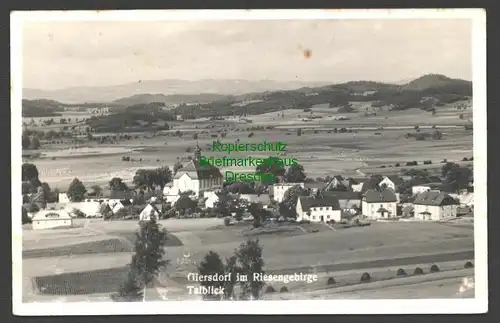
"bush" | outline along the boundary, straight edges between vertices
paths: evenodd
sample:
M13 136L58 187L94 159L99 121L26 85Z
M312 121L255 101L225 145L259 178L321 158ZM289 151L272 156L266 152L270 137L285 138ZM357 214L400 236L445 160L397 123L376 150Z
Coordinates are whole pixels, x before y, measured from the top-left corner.
M267 286L266 291L265 289L265 293L272 293L276 292L276 291L273 286Z
M225 226L229 226L231 221L232 220L228 217L225 217L224 220L224 224Z
M435 273L440 271L439 267L438 266L434 264L434 265L431 266L430 271L431 273Z
M397 275L398 276L406 276L407 274L404 269L400 268L399 270L398 268Z
M472 268L475 266L470 262L466 262L464 268Z
M336 282L334 278L333 277L329 277L327 281L327 285L331 285L336 284Z
M397 163L393 166L398 167L400 167L400 165L401 164Z
M250 138L254 136L254 133L252 132L251 131L248 135L249 139Z
M280 293L284 293L288 292L288 291L287 287L283 286L282 288L281 286Z
M365 272L361 277L360 281L363 282L369 282L371 280L371 276L367 273Z
M419 267L415 268L415 269L413 274L416 275L420 275L424 274L423 270Z

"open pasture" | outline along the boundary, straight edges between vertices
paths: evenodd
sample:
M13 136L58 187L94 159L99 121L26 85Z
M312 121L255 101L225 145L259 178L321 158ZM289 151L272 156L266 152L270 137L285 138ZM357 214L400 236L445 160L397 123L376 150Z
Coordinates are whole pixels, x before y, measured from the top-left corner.
M248 132L229 132L222 142L233 142L237 139L246 142L282 141L288 143L286 157L295 158L304 166L308 176L314 178L320 176L339 174L348 175L354 174L356 169L371 168L383 165L387 166L414 160L421 163L425 160L431 160L434 165L445 159L449 161L459 161L464 157L471 157L473 148L472 141L472 131L467 131L462 128L439 129L445 134L441 140L424 140L407 139L403 136L414 129L382 130L378 136L374 131L360 131L356 133L329 133L316 128L317 134L312 130L304 129L301 136L297 136L296 131L276 130L254 131L254 137L248 138ZM137 169L157 167L165 165L172 166L180 159L193 155L187 148L193 149L196 145L196 140L186 134L183 138L159 137L148 139L140 149L125 154L61 158L53 160L41 159L34 161L40 172L42 180L48 182L50 186L65 190L73 178L77 177L85 183L104 185L113 177L119 177L127 182L131 181ZM199 135L198 141L204 155L223 157L224 153L207 151L214 139L207 135ZM257 157L264 157L277 154L270 152L236 152L229 155L234 158ZM129 156L138 161L128 162L120 160L123 155ZM241 171L247 171L251 167L241 168ZM430 133L431 129L425 129L421 131Z

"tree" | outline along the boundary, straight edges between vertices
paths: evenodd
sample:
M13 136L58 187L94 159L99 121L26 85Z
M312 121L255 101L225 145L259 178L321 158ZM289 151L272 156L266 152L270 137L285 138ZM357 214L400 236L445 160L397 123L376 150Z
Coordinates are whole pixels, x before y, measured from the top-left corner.
M277 176L283 176L285 173L285 169L282 164L281 159L273 157L269 157L263 161L263 163L256 167L256 172L262 174L272 174L276 177ZM271 183L266 183L269 184L273 184Z
M296 213L295 211L298 199L301 196L308 196L310 193L299 185L295 185L287 190L284 195L282 203L280 205L280 213L282 213L288 217L293 217Z
M67 194L69 198L72 202L80 202L84 200L85 194L87 190L86 189L83 183L77 178L75 178L70 184L68 189Z
M194 134L193 135L193 139L196 140L198 139L198 134L196 133Z
M238 194L254 194L255 192L251 185L249 183L245 182L241 182L237 181L227 186L226 189L229 193Z
M198 267L198 273L202 276L207 276L216 274L219 275L225 275L225 267L219 255L213 251L209 251L201 262ZM222 291L225 284L225 280L215 281L205 280L201 282L201 286L206 287L213 287L214 291L216 289ZM221 294L209 293L204 295L204 299L220 299L224 296Z
M297 131L297 136L301 136L302 132L303 131L299 128Z
M286 170L286 171L284 175L284 181L290 183L298 183L303 182L306 178L306 176L303 165L296 164L291 166Z
M174 208L178 211L184 211L182 212L190 211L190 212L194 211L197 206L197 201L192 200L188 195L181 195L177 200L174 205Z
M153 281L153 280L163 268L170 263L164 259L165 252L164 248L166 244L167 236L167 231L157 223L155 217L147 221L141 221L139 230L136 234L135 249L135 253L132 257L128 278L120 292L122 297L132 296L134 298L141 296L137 289L143 288L142 296L144 302L146 289Z
M115 192L119 191L123 192L128 190L128 188L126 184L124 183L122 179L118 177L114 177L109 181L108 186L111 191L115 191Z
M433 139L439 140L442 139L443 135L442 132L436 130L433 134Z
M100 197L102 193L102 188L98 185L92 185L91 187L91 191L97 196L95 197Z
M467 188L472 180L473 175L472 170L466 167L460 167L456 168L451 168L446 174L445 183L450 189L454 191L458 191L461 189Z
M234 287L236 286L237 282L236 280L237 274L241 272L241 270L238 266L237 264L238 260L236 255L226 258L225 271L226 274L229 274L229 280L225 280L224 283L224 299L233 299L234 295Z
M36 136L31 139L30 148L35 150L39 149L41 145L39 140Z
M48 183L44 182L41 186L43 191L43 198L45 201L49 201L49 202L53 200L51 192L51 189Z
M22 138L22 149L29 149L31 145L31 140L27 131L23 131Z
M242 243L235 253L236 257L237 257L239 270L242 275L246 275L248 281L240 281L241 293L241 299L247 299L251 296L255 299L259 298L261 289L265 284L262 280L256 279L255 280L254 273L264 274L263 268L264 264L262 257L262 248L259 244L259 240L252 240L250 239L243 243Z
M155 170L156 174L153 177L153 182L156 186L157 185L161 188L162 192L165 186L165 185L172 181L172 174L171 170L167 167L160 167Z
M446 162L443 166L441 170L441 173L443 177L446 177L447 174L450 170L455 169L460 167L461 166L457 164L452 162Z
M22 207L22 224L27 224L32 222L30 217L28 215L28 210L27 212L26 208Z
M173 173L176 174L179 169L183 168L183 164L179 162L177 162L173 167Z
M38 180L39 178L39 173L36 166L34 164L28 163L23 163L22 166L22 181L26 181L33 182L33 180Z
M154 190L155 185L155 181L159 181L156 178L157 174L155 170L147 169L141 169L137 170L135 175L133 178L133 183L135 184L136 188L147 188L148 192Z

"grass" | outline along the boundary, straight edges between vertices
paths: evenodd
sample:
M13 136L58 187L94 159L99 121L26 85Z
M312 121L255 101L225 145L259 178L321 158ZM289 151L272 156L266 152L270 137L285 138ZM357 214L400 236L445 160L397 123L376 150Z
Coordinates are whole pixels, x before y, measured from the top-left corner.
M34 279L38 290L41 294L60 295L76 295L100 293L109 293L116 292L126 276L127 270L126 266L121 268L115 268L83 272L37 277Z

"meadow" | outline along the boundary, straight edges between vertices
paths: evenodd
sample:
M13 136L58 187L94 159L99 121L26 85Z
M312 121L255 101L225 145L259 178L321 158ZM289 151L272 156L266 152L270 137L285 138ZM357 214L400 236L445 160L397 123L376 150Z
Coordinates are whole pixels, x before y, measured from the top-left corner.
M473 227L453 224L416 222L412 223L374 223L367 227L357 227L310 233L306 230L300 235L285 236L273 235L256 236L264 249L265 271L275 273L318 273L357 270L356 275L367 268L379 268L474 259ZM31 279L37 287L24 286L28 290L33 287L41 293L83 294L113 292L119 287L120 278L131 258L133 234L138 227L136 221L123 221L109 222L94 220L89 225L80 228L52 230L55 234L52 238L47 232L26 230L23 236L23 276ZM248 228L244 226L220 227L222 219L171 219L160 221L169 231L169 242L165 250L170 263L165 272L169 279L180 285L187 283L186 273L196 271L196 266L208 251L216 251L224 260L247 238L241 233ZM83 281L96 281L85 288ZM40 286L58 285L54 287L40 289ZM127 240L116 240L117 235ZM189 264L181 263L188 258Z
M466 122L458 118L459 110L450 110L448 114L453 114L454 118L439 115L435 117L420 110L414 111L396 111L386 112L390 117L370 121L385 129L375 130L360 125L364 119L380 118L354 115L351 120L341 121L314 121L318 124L296 120L296 115L301 114L300 110L287 110L285 116L290 123L270 116L262 115L251 116L253 123L243 125L229 121L217 123L204 121L178 123L170 132L179 130L185 134L181 137L163 136L134 139L113 144L104 144L98 145L94 142L81 145L79 149L72 149L70 145L46 145L42 151L47 157L33 160L40 172L42 181L46 181L53 187L65 190L73 178L77 177L85 183L104 185L113 177L120 177L129 183L137 169L174 165L179 159L183 160L192 155L192 151L198 143L207 156L222 156L222 154L205 151L211 146L214 139L212 135L218 130L230 128L235 129L228 132L222 142L233 142L239 139L243 142L281 141L288 143L286 156L296 158L305 168L307 175L312 178L341 174L345 176L359 175L358 170L367 174L379 173L388 174L397 174L406 162L431 160L434 165L445 159L449 161L460 161L465 157L471 157L473 153L471 130L465 130L463 126ZM443 134L443 140L418 140L405 138L405 134L416 132L413 128L416 123L421 125L421 132L432 132L439 129ZM332 128L355 126L357 131L350 133L333 133ZM261 130L250 130L251 127L272 125L280 128ZM429 123L435 121L436 129L425 128L421 123ZM249 153L233 153L234 157L247 157ZM130 156L135 161L122 161L122 156ZM251 153L251 157L268 156L262 153ZM413 114L413 124L404 121ZM415 122L416 114L426 122ZM303 130L301 136L296 135L298 126ZM193 131L198 133L197 140L193 139ZM432 164L424 168L436 168ZM402 166L394 167L398 163Z

